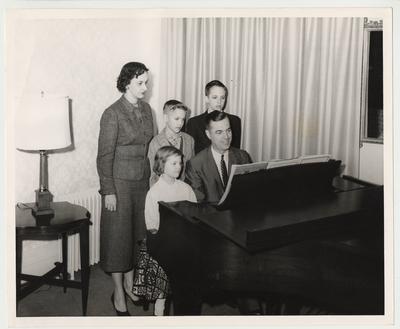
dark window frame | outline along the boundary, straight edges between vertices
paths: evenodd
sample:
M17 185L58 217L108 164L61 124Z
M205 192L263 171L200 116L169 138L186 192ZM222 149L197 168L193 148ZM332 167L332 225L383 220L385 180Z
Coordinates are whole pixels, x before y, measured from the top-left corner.
M383 99L383 20L372 21L365 17L364 22L363 59L362 71L361 108L361 142L374 143L383 144L383 111L384 113ZM371 67L370 62L371 57L377 61L379 61L382 57L382 63L378 62L379 64ZM371 49L371 36L372 32L375 33L373 40L375 47ZM370 79L376 79L372 81L373 85L373 91L370 90ZM374 32L380 32L380 35L379 35ZM382 45L380 50L380 45Z

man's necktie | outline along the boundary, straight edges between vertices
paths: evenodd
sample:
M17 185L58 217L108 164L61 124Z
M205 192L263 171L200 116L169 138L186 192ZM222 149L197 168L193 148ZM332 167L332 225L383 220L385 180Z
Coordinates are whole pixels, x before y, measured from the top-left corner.
M221 168L222 180L225 188L228 181L228 177L227 168L224 160L224 156L222 153L221 157L221 161L220 166L221 164Z

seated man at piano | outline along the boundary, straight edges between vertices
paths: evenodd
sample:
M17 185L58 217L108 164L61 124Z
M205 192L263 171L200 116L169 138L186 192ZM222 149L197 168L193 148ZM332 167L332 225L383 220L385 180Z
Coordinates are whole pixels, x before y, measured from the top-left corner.
M217 203L223 194L227 183L232 164L246 164L252 162L249 154L245 151L231 146L232 138L232 132L228 115L226 113L218 111L213 111L206 116L206 136L211 140L211 145L201 151L187 163L186 182L191 186L195 193L198 202ZM259 302L254 299L244 298L237 300L242 313L249 314L260 314Z
M244 164L252 162L249 154L245 151L231 146L232 138L232 133L229 118L225 112L213 111L206 116L206 136L211 140L211 145L201 151L193 158L188 162L186 172L186 181L193 189L199 202L217 203L223 194L227 183L232 164Z

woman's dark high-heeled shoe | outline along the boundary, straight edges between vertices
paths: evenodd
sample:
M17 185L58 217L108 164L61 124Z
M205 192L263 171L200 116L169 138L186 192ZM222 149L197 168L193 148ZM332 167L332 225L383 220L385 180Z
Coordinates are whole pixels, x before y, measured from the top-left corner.
M121 311L117 310L116 306L115 308L114 296L114 292L111 296L111 302L113 307L115 311L118 316L130 316L130 313L127 311Z
M136 300L134 300L131 295L127 292L127 289L125 289L125 292L126 294L135 306L142 306L144 311L148 311L149 307L149 301L148 301L144 299L139 297L140 296L134 295L136 296L140 299ZM133 292L132 293L133 295Z

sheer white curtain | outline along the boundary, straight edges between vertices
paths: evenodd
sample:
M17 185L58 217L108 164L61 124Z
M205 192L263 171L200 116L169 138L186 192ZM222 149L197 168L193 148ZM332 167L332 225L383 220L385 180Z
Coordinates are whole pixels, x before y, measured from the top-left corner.
M361 18L167 18L162 21L163 37L160 86L161 102L174 97L182 101L191 109L191 116L204 112L204 86L209 80L218 79L228 86L229 94L226 111L242 118L242 147L250 153L254 161L294 157L308 154L329 153L346 164L346 173L358 176L359 131L363 26Z

